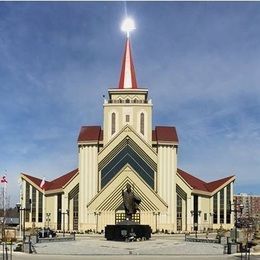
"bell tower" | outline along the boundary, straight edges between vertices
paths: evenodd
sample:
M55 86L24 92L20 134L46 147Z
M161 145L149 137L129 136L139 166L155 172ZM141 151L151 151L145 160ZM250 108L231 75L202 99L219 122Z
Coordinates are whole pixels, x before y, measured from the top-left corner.
M108 90L108 100L104 100L103 109L104 113L103 117L104 141L104 146L119 133L122 128L127 125L131 126L134 131L151 146L152 140L152 104L151 100L148 100L148 90L146 89L139 88L137 83L134 65L132 56L130 40L130 31L136 28L135 27L132 20L123 24L122 28L127 34L122 62L122 64L118 88Z

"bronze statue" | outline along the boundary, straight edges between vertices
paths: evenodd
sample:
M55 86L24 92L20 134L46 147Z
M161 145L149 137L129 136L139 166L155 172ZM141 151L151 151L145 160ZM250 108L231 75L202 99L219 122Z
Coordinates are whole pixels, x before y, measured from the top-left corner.
M133 191L131 190L131 186L132 185L128 184L126 186L126 191L123 190L122 192L124 207L125 208L126 220L132 220L132 215L135 214L138 209L138 207L141 201L141 199L134 195Z

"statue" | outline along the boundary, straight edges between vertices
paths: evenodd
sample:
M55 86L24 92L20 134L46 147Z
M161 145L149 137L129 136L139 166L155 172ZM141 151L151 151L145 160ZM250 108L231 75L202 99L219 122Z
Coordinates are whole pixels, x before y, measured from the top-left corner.
M123 205L125 210L126 220L118 222L114 225L107 225L105 228L105 237L107 240L122 241L126 241L128 242L133 241L150 239L152 230L150 226L138 223L132 221L133 214L135 214L138 209L139 204L141 203L141 199L135 195L131 189L131 185L127 184L125 189L122 190Z
M134 195L133 191L131 190L131 186L132 185L128 184L126 186L126 191L122 190L123 201L125 210L126 218L126 220L132 220L132 215L135 214L138 209L138 207L141 201L141 199Z

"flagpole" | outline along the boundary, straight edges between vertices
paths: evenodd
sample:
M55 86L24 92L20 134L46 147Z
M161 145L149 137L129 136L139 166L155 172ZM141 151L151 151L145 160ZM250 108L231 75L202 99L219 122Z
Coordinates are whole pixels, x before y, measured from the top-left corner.
M1 184L5 184L3 186L3 192L2 190L3 194L3 214L2 229L2 238L4 235L4 231L6 216L6 191L7 185L6 187L7 182L6 175L6 171L5 169L5 173L2 177L1 180Z

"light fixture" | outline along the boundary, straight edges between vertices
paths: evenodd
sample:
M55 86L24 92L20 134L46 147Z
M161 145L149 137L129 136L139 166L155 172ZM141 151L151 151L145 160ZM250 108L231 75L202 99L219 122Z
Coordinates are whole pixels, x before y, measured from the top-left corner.
M128 17L126 17L121 26L121 30L127 33L127 37L129 38L130 32L136 29L134 20L132 18Z

